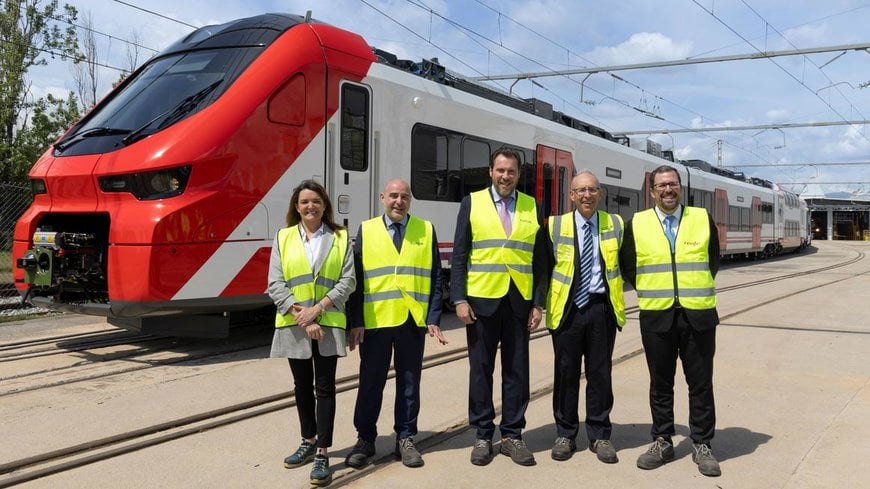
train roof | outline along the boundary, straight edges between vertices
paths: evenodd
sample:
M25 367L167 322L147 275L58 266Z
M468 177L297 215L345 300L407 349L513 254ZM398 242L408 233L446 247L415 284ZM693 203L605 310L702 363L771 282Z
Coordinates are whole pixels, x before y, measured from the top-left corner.
M516 109L624 146L629 146L627 138L617 138L604 129L575 118L553 109L552 104L536 98L521 98L486 85L468 80L455 73L451 72L439 63L437 59L415 61L400 59L394 54L372 47L373 51L379 63L428 79L433 81ZM672 152L664 150L661 155L656 155L669 162L680 164L687 168L695 168L711 174L770 189L774 188L773 183L764 179L746 176L741 172L736 172L723 168L714 166L703 160L674 160Z

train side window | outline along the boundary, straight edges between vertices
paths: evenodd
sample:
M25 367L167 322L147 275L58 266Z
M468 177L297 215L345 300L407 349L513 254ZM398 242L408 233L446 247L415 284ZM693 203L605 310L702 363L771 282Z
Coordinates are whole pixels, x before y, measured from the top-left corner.
M740 208L733 206L728 206L728 221L729 231L739 231L740 227Z
M750 214L750 208L740 208L740 231L750 231L751 227Z
M461 167L463 188L461 193L464 195L487 187L492 184L489 174L489 161L492 149L488 143L480 140L466 137L462 143L462 154Z
M368 169L370 115L369 92L363 87L350 84L342 84L341 104L340 164L343 170L364 171Z

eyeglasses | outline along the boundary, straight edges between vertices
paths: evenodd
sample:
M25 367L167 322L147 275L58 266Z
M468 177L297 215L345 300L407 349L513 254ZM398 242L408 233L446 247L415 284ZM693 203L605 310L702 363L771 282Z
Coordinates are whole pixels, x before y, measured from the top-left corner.
M680 183L678 182L663 182L661 183L653 185L656 189L661 191L664 190L671 188L671 189L675 189L680 188Z
M583 188L571 188L571 192L577 195L586 193L590 195L597 195L601 189L598 187L585 187Z

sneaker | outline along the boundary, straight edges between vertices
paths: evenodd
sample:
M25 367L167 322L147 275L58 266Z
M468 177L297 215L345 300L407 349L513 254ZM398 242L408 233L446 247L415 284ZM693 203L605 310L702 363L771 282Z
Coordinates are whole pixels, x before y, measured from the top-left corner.
M505 455L509 456L512 460L519 465L526 466L532 466L536 464L533 454L522 439L506 438L502 438L501 443L500 452Z
M637 466L642 469L649 470L657 468L665 463L674 460L674 449L671 442L662 437L657 437L656 439L646 452L640 455L637 461Z
M396 457L402 460L403 465L410 467L420 467L424 465L423 459L419 451L417 450L411 437L399 439L396 442L395 453Z
M705 444L694 444L693 449L693 461L697 464L700 473L706 476L713 477L717 477L721 475L721 470L718 462L713 455L710 447Z
M590 442L590 449L592 452L597 454L597 458L602 462L610 464L617 463L618 459L615 448L614 447L610 440L594 440Z
M304 440L295 452L284 459L284 468L294 468L305 464L313 460L316 452L316 448L314 444Z
M345 459L345 464L350 467L359 469L363 467L369 463L369 459L375 455L375 445L361 438L358 438L357 442Z
M577 447L575 440L564 437L557 437L557 438L551 451L551 459L559 461L564 461L570 459Z
M310 473L310 482L312 485L323 486L327 485L332 481L332 476L327 456L322 455L316 455L314 458L314 462L313 467Z
M486 465L491 461L492 451L492 444L490 440L480 439L476 439L471 454L471 462L473 465L482 466Z

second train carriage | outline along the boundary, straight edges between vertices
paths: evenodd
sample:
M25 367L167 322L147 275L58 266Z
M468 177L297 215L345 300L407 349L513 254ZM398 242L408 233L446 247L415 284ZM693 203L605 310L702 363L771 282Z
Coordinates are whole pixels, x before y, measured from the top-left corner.
M488 185L488 157L497 147L508 145L519 149L523 157L519 189L535 196L549 215L571 209L568 192L572 175L582 167L596 172L604 190L601 206L626 218L649 205L647 173L666 161L619 144L604 131L556 111L544 101L519 99L461 80L430 60L412 64L371 48L356 34L297 16L270 14L198 29L138 69L50 148L30 170L35 200L16 225L13 252L15 285L26 299L50 308L107 316L112 324L152 333L223 336L236 313L271 305L264 292L271 241L283 224L292 187L305 178L321 179L332 198L337 220L354 232L361 221L380 212L377 195L388 178L408 179L415 199L412 212L435 223L445 264L449 264L455 216L462 196ZM794 193L717 174L699 164L675 164L682 176L685 202L710 209L722 236L722 254L767 254L803 244L793 230L805 228L806 211Z

